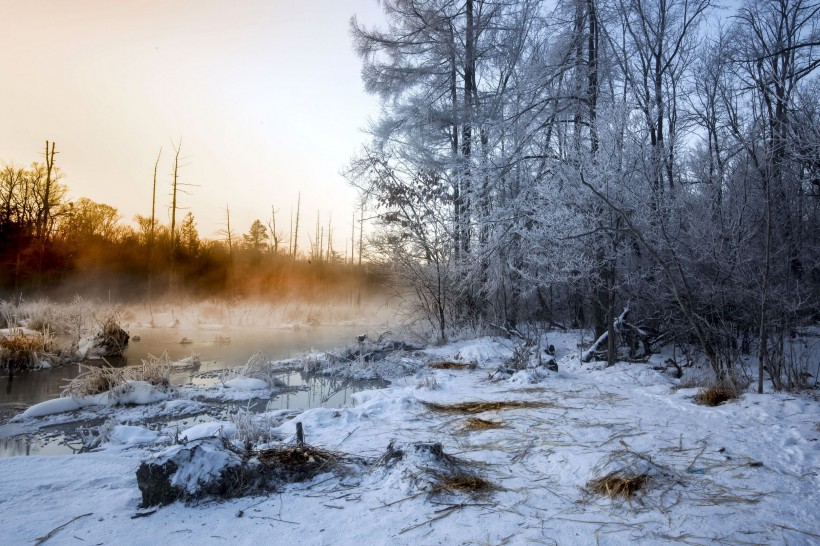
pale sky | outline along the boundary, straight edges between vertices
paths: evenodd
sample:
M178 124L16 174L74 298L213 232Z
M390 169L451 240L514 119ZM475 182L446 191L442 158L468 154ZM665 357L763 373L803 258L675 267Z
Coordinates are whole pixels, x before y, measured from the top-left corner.
M353 14L368 25L383 21L377 0L0 0L0 75L0 161L24 165L43 160L45 140L56 141L57 159L72 198L85 197L117 207L126 223L137 213L150 215L152 170L158 151L163 148L159 171L158 207L163 221L167 221L173 154L172 142L182 138L182 182L199 185L180 201L194 213L202 236L211 237L223 226L225 205L231 207L232 229L245 233L254 218L269 219L271 204L279 208L281 223L287 233L290 212L301 190L304 226L312 228L318 208L324 225L331 210L334 215L336 250L344 251L341 241L348 238L355 193L338 173L366 138L360 131L378 111L377 100L364 93L360 78L360 62L352 50L348 22Z

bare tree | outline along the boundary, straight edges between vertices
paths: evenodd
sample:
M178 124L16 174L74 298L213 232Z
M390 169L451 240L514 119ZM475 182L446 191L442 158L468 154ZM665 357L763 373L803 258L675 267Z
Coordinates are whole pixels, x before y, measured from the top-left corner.
M293 233L293 240L292 261L296 260L298 249L298 236L299 230L300 212L301 194L299 191L297 199L297 207L296 212L295 227Z
M151 213L147 245L148 247L148 274L147 295L150 300L151 292L153 276L153 269L155 245L156 211L156 200L157 180L158 166L160 161L162 150L162 146L158 152L153 171L152 198Z
M278 251L279 245L282 239L282 234L277 231L276 224L276 214L278 211L271 205L271 218L268 223L268 227L270 232L270 239L272 242L271 247L274 257L278 256Z

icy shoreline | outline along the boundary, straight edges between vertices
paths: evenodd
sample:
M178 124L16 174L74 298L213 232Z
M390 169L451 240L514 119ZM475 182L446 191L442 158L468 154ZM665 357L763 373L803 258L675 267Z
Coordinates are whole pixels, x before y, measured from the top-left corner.
M820 537L816 508L820 502L820 406L815 395L750 394L716 407L699 406L691 400L698 389L679 387L679 381L646 365L620 363L611 368L580 363L576 336L554 335L558 372L526 368L501 381L489 377L512 354L513 342L487 338L456 343L368 363L350 363L348 372L377 369L395 373L391 388L357 393L351 407L318 408L271 417L270 434L285 445L293 445L296 421L303 425L307 444L376 461L391 445L441 444L444 452L455 455L495 488L482 498L458 491L442 497L427 489L414 473L365 466L348 475L321 473L305 482L290 484L274 494L190 505L176 502L149 514L141 509L135 473L142 461L150 460L174 443L169 436L125 423L114 426L101 447L89 454L60 457L13 457L0 459L4 485L0 531L13 544L31 544L65 522L72 522L52 535L48 544L104 543L155 544L184 541L204 544L269 542L273 532L281 543L303 544L536 543L659 543L684 540L704 544L734 538L756 543L812 544ZM628 499L610 499L590 492L589 482L625 464L635 464L649 477L645 489ZM455 409L466 402L515 402L520 406L468 413ZM473 365L438 369L428 364L443 361ZM317 370L331 372L326 359L314 358ZM190 439L209 435L202 426Z

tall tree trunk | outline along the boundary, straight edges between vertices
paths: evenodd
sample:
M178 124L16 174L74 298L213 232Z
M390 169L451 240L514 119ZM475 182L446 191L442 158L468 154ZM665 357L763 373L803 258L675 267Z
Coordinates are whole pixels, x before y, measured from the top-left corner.
M169 291L173 292L175 285L176 233L176 220L178 188L179 158L181 147L181 138L179 142L175 147L175 155L173 171L172 192L171 222L170 233L170 251L169 282Z
M295 261L296 259L298 248L298 237L300 217L300 210L301 194L299 191L297 199L297 206L296 215L295 226L293 234L293 242L292 261Z
M156 160L153 172L152 199L152 204L148 243L148 274L147 297L150 302L153 277L153 268L155 244L156 205L157 174L159 162L161 157L162 147L161 147Z
M472 188L472 172L471 165L472 141L474 110L473 106L476 87L475 75L476 65L474 26L474 9L473 0L466 0L465 61L463 78L464 88L464 102L461 150L463 165L463 175L460 193L461 203L461 223L460 227L461 251L465 257L469 254L470 246L470 235Z

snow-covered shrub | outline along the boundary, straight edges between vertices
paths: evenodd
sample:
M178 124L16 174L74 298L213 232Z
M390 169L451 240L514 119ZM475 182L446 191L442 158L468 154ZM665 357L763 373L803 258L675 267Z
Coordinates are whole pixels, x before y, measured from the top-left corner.
M58 333L64 332L64 315L62 307L46 300L38 300L31 302L27 302L20 307L20 315L25 318L27 328L43 332L48 331Z
M17 311L16 306L12 303L4 300L0 300L0 327L5 328L10 328L18 326L16 317Z
M314 373L319 371L323 364L327 362L327 356L324 354L311 351L303 357L302 361L303 367L303 371L306 373Z
M83 364L79 364L80 369L85 370L72 379L67 385L63 387L62 396L83 397L98 394L109 391L128 380L133 379L132 374L128 368L115 368L106 363L102 366L91 366Z
M80 368L85 370L67 384L63 389L61 396L70 396L80 398L107 392L114 394L122 394L127 390L124 386L132 382L143 382L154 387L165 388L169 386L169 379L170 367L167 357L163 358L149 357L149 361L143 360L142 367L128 367L116 368L111 366L106 362L101 366L91 366L79 363Z
M271 431L279 426L288 418L293 414L290 412L278 413L256 414L240 408L239 410L228 415L228 420L235 425L234 439L244 446L255 446L261 444L266 444L280 439L278 435Z
M424 389L435 390L439 388L439 385L436 378L435 374L425 374L418 378L418 381L415 388L420 389Z
M416 494L424 491L431 497L459 497L464 495L479 496L492 492L496 486L479 475L469 462L446 453L440 443L426 443L398 444L391 440L385 452L373 465L373 470L378 473L390 488L397 488L405 494Z
M103 424L93 427L81 427L79 431L84 448L89 449L94 449L110 441L111 435L118 423L113 419L107 419Z
M258 382L264 382L267 387L276 387L285 386L283 382L276 375L282 371L277 371L271 363L269 358L260 352L255 352L249 359L245 365L232 368L224 371L221 377L223 384L227 384L242 379L256 380ZM246 388L253 384L245 384ZM260 388L266 387L260 383Z
M159 358L149 354L147 360L142 359L142 368L140 374L140 379L157 386L169 386L169 378L172 367L167 353L163 353Z

